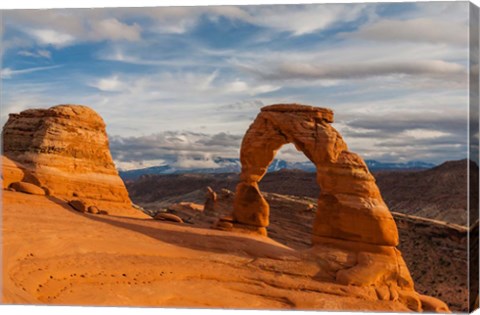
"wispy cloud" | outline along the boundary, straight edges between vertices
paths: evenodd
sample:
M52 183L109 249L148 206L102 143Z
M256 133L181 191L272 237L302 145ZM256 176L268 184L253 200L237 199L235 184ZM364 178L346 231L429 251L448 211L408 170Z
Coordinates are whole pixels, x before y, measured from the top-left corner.
M141 37L142 28L137 24L124 22L112 16L111 11L102 9L89 10L81 9L75 10L61 9L59 10L44 10L40 13L36 10L13 10L4 13L4 22L7 29L12 29L23 33L33 40L40 46L53 46L59 48L70 46L76 43L81 42L116 41L138 41Z
M91 83L89 83L89 85L101 91L112 92L117 91L121 91L127 88L124 82L120 81L118 75L114 75L114 76L103 78L98 79Z
M449 76L466 75L467 72L465 66L455 63L447 62L440 60L423 60L418 61L375 62L368 62L333 64L326 63L320 64L313 62L284 62L264 66L256 65L252 66L246 65L240 65L240 67L258 76L263 80L272 80L276 81L281 80L301 79L305 80L318 79L333 80L344 79L360 79L372 77L398 75L414 75L436 77L440 77L444 79Z
M1 75L1 79L9 79L15 76L20 75L27 74L40 71L44 71L62 67L62 65L53 65L55 66L37 67L23 69L19 69L3 68L0 73Z
M349 38L360 38L375 41L385 41L389 42L396 41L405 41L425 43L426 42L442 44L468 45L468 24L460 23L456 24L449 21L437 20L425 18L418 18L410 20L382 20L375 23L366 25L356 32L349 34ZM440 33L438 30L442 30Z
M87 37L96 40L106 40L106 39L115 41L120 40L134 41L138 41L141 37L141 27L135 23L131 24L121 23L118 19L114 18L108 18L97 21L93 21L91 24L91 32Z
M43 49L38 49L36 50L31 50L33 51L25 50L21 50L17 53L18 55L27 57L40 58L51 59L51 53L49 50Z
M75 37L69 34L60 32L52 29L30 29L25 31L32 36L38 43L43 45L64 46L73 43L75 39Z

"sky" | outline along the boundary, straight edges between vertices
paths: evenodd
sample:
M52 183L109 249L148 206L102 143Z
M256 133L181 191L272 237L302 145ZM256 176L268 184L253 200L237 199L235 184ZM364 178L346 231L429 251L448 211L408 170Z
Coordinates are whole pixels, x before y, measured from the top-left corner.
M468 2L417 2L409 3L321 4L301 5L227 6L34 10L3 10L1 79L2 89L0 124L5 123L9 113L19 112L28 108L46 108L59 104L84 104L96 110L106 122L112 154L118 168L129 169L168 164L178 167L216 167L214 157L237 158L242 137L262 106L278 103L300 103L330 108L335 112L335 128L342 134L350 149L365 158L386 162L403 162L417 160L435 163L467 157L468 85ZM279 152L278 157L290 161L307 160L289 144Z

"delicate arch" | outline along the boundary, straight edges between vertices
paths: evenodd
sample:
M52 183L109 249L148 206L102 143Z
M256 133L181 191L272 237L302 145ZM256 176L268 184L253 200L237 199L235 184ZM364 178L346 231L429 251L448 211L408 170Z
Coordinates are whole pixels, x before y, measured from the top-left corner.
M320 188L317 213L313 229L313 241L317 242L326 237L382 245L396 246L398 242L398 231L392 216L384 202L372 176L363 160L356 154L349 151L342 137L330 124L333 120L333 112L327 109L295 104L284 104L264 107L244 136L240 154L242 169L234 203L233 219L240 224L264 229L269 223L269 206L261 194L258 185L278 151L284 144L292 143L312 161L317 170L317 181Z

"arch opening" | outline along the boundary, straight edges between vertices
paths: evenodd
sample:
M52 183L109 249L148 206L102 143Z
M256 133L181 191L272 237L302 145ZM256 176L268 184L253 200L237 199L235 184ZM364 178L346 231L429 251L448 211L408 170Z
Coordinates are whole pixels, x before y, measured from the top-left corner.
M317 203L318 208L313 225L313 243L320 242L325 238L352 241L378 245L396 246L398 242L398 234L395 222L384 202L372 176L363 160L357 155L349 151L342 137L330 124L333 120L333 114L329 109L294 104L292 105L272 105L263 108L244 136L240 154L242 169L234 203L233 219L236 224L266 235L266 229L269 225L270 206L260 192L259 183L265 175L280 148L286 144L292 143L315 165L317 185L321 188Z
M294 145L289 143L282 146L277 152L265 175L258 184L262 195L269 205L269 215L268 236L274 240L291 248L297 250L307 249L312 246L311 238L317 205L317 201L319 189L316 180L316 170L315 166L302 152L297 150Z
M265 175L259 183L260 190L265 193L273 193L303 197L314 198L318 198L319 189L316 180L316 168L313 162L308 159L302 152L297 150L292 144L284 144L277 152Z

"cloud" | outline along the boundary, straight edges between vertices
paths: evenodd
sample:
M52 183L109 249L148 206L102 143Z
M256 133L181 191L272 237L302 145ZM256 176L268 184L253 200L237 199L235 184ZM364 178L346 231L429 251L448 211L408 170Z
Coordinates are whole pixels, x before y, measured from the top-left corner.
M439 163L443 162L447 156L451 159L460 159L465 158L467 150L467 143L465 125L465 119L462 115L454 117L427 115L408 116L404 117L399 114L387 116L358 117L352 121L344 121L336 125L348 144L351 150L359 154L366 159L374 159L387 162L421 160ZM219 166L214 160L219 157L226 158L235 158L239 157L239 151L243 134L233 134L222 132L215 134L210 134L188 131L167 131L146 136L128 137L114 136L110 137L110 144L113 157L117 166L124 169L163 165L167 164L179 168L214 168ZM302 162L308 159L291 145L285 145L278 153L276 157L292 162Z
M356 32L347 35L351 38L361 38L376 41L388 41L386 42L398 41L423 42L447 44L464 45L468 45L468 24L460 23L455 23L451 21L437 20L429 18L417 18L409 20L381 20L375 23L366 25L362 27Z
M238 79L237 75L233 76L227 72L216 70L206 72L200 71L181 71L176 69L171 71L160 71L156 73L138 73L134 74L116 73L106 76L97 77L93 76L84 76L82 84L91 88L88 97L79 95L84 103L94 105L104 117L111 117L107 125L110 133L119 135L140 134L147 130L158 131L185 129L213 133L229 130L234 133L244 132L258 111L258 106L242 109L225 108L227 104L237 103L237 108L241 102L247 103L256 101L278 90L282 85L262 84L250 79ZM231 89L239 81L243 82L241 88Z
M254 86L249 85L246 81L238 80L238 79L225 85L225 92L230 93L243 93L245 92L252 96L260 94L272 92L277 90L281 88L281 86L277 85L266 84Z
M264 6L220 6L198 7L170 7L139 9L131 12L150 18L153 22L149 29L154 32L180 34L188 32L198 25L202 18L207 18L213 22L222 22L221 17L226 18L234 22L238 21L278 32L286 32L296 36L308 34L329 28L339 22L344 23L354 21L367 11L372 11L375 5L355 4L337 4L323 5L313 4L311 5L286 5Z
M369 62L333 64L320 64L312 62L284 62L262 66L240 65L240 68L252 73L266 81L270 80L281 81L297 79L306 80L318 79L327 80L338 80L359 79L372 77L397 75L420 76L439 76L443 77L451 75L466 75L466 68L460 64L438 60L424 60L422 61L407 61L385 62Z
M60 32L50 29L31 29L27 31L34 39L36 39L39 44L43 45L64 46L73 43L75 39L75 37L69 34Z
M215 134L210 134L182 131L166 131L166 132L136 137L130 137L110 136L110 147L114 161L117 167L124 170L166 165L180 169L193 168L217 168L221 165L215 161L218 158L239 158L239 152L243 135L231 134L223 132ZM276 158L283 159L290 162L301 162L308 161L308 158L302 153L296 150L293 144L287 144L278 151Z
M5 34L2 49L6 50L2 77L15 79L4 80L3 107L8 111L40 106L46 107L61 103L81 103L92 106L106 120L108 134L120 136L129 146L118 152L117 160L125 164L153 163L179 163L186 166L195 163L208 165L215 154L237 156L240 138L251 123L263 105L296 102L332 108L335 112L338 127L352 149L367 158L386 159L426 159L433 162L454 158L463 154L468 97L467 71L469 50L461 34L456 40L452 34L464 28L468 19L468 3L419 3L411 5L393 4L254 6L229 6L95 9L91 10L25 10L4 12ZM44 65L54 63L53 56L64 63L64 68L51 73ZM280 153L293 159L296 152L290 148ZM159 151L158 143L164 143L168 150ZM42 70L46 72L28 76L23 74ZM150 132L164 136L146 136ZM225 36L226 31L236 35Z
M114 18L111 18L102 20L98 21L93 21L91 24L91 35L88 37L98 40L102 40L106 39L115 41L120 40L134 41L138 41L141 37L141 27L135 23L131 25L125 24Z
M311 5L284 5L256 7L247 7L246 10L250 16L243 18L246 22L283 32L288 32L296 36L304 35L329 28L339 22L346 23L353 21L357 19L368 11L374 9L375 5L361 4L350 4L346 5L342 4L315 4Z
M121 81L119 79L117 75L105 78L103 78L99 79L94 82L90 84L89 85L96 88L101 91L112 92L116 91L120 91L125 88L125 84Z
M241 6L168 7L144 8L114 8L104 9L98 8L93 10L79 9L22 10L12 10L4 13L6 29L12 29L26 33L40 45L52 45L56 47L64 47L80 41L138 41L141 37L142 32L146 29L149 33L162 34L184 34L191 31L205 18L213 22L222 22L221 17L225 18L234 23L239 22L245 23L276 32L286 32L294 36L299 36L327 29L340 22L345 23L353 21L361 17L366 12L373 11L374 5L362 4L345 4L315 5ZM142 24L125 22L133 19Z
M44 71L53 69L61 67L61 65L56 65L54 66L40 67L36 67L23 69L19 69L3 68L0 73L1 75L1 79L9 79L17 75L27 74L40 71Z
M51 52L48 50L40 49L35 50L31 51L27 50L20 50L17 54L21 56L36 58L40 58L51 59Z
M210 138L198 139L197 143L206 145L207 146L213 146L234 147L239 143L242 138L242 136L229 134L224 132L212 135Z
M48 10L12 10L4 13L4 23L7 31L21 32L33 40L40 46L46 46L50 45L59 48L69 46L81 42L116 41L138 41L141 37L142 28L136 23L131 24L121 21L114 16L116 11L115 9L96 9L92 10L78 9L52 9Z
M237 157L240 146L241 136L226 133L210 134L200 133L188 131L168 131L160 133L144 136L132 137L110 136L110 147L113 158L118 167L144 167L153 163L166 164L180 168L197 167L219 167L212 160L216 157Z
M432 112L419 110L415 112L403 112L392 110L382 114L376 114L363 115L355 114L352 118L346 117L341 122L351 127L356 136L363 135L369 135L361 130L374 131L380 136L388 138L397 134L406 132L407 134L413 130L428 130L461 135L465 135L467 122L467 113L460 111L455 112L451 111L447 116L443 111Z
M106 77L95 79L88 79L87 85L106 92L118 92L133 99L137 95L141 94L149 96L151 100L170 100L174 99L187 101L189 98L194 104L196 99L207 98L222 102L226 101L232 97L241 96L254 96L271 92L280 89L281 85L259 84L255 82L249 82L245 80L229 78L227 74L222 74L218 69L211 72L169 71L164 71L152 74L142 74L134 75L118 74Z
M241 111L250 110L259 111L261 107L262 107L266 105L260 100L252 100L248 101L238 101L234 103L228 104L221 107L222 110L235 111Z
M336 127L344 137L352 150L358 153L366 159L376 159L382 161L399 161L422 160L440 163L448 159L462 159L467 157L467 113L459 111L447 114L440 112L417 111L412 113L397 111L392 111L381 114L362 115L358 113L339 122Z

